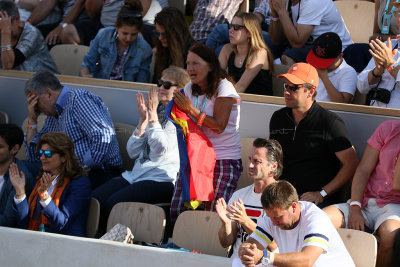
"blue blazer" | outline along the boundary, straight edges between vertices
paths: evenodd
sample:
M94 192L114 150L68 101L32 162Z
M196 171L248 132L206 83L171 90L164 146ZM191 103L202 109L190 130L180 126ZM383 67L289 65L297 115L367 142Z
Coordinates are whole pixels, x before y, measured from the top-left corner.
M60 198L59 206L57 207L53 200L44 209L40 204L36 206L41 209L41 213L50 221L51 225L44 228L46 232L77 236L86 236L86 225L90 201L91 195L91 187L90 180L86 177L82 176L72 180L65 188ZM18 227L27 229L29 225L29 207L27 197L21 202L17 206L13 200L13 206L17 214L17 221Z
M13 201L15 194L15 190L10 180L9 175L8 169L4 175L4 181L3 186L0 191L0 226L15 227L16 223L15 213L12 206ZM26 183L25 188L26 194L28 197L32 189L32 183L33 179L29 171L23 162L23 161L14 158L13 162L17 164L19 171L23 172L26 178Z

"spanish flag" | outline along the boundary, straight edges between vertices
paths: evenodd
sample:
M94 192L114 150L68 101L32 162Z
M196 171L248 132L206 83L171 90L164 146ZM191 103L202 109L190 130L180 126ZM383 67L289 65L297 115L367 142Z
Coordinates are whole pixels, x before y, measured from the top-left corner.
M165 111L165 115L169 120L173 122L177 129L177 134L180 157L180 177L182 185L182 199L186 206L196 209L199 201L211 201L215 199L213 184L213 176L216 158L215 152L211 143L199 126L171 100L166 107Z

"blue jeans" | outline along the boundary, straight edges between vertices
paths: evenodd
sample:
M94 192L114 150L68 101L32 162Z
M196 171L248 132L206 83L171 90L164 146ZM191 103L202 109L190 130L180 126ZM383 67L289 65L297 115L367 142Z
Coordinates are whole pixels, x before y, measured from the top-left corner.
M206 43L206 44L212 48L213 48L218 56L221 50L224 45L230 42L229 37L229 30L227 24L220 24L216 26L208 36ZM285 48L281 46L273 44L271 39L269 36L268 32L264 31L262 31L262 33L264 40L266 44L274 55L274 58L280 57Z

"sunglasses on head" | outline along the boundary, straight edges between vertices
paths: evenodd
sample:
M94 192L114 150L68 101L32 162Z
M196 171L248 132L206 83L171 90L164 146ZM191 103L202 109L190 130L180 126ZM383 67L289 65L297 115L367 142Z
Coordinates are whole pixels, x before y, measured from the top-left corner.
M56 154L57 152L49 150L44 150L40 149L38 152L40 158L44 153L45 158L51 158L55 152Z
M295 92L301 88L299 87L303 86L301 85L290 84L289 86L289 84L285 82L284 84L284 88L285 90L289 89L294 92Z
M176 84L174 84L168 81L164 81L160 79L159 79L157 83L158 87L164 86L163 87L168 90L172 87L170 86L179 86Z
M155 30L153 30L153 34L158 38L160 37L160 34L162 38L165 39L166 37L166 33L165 32L161 33Z
M228 27L228 29L231 29L233 27L234 30L237 31L243 28L245 28L245 26L243 25L235 24L227 23Z

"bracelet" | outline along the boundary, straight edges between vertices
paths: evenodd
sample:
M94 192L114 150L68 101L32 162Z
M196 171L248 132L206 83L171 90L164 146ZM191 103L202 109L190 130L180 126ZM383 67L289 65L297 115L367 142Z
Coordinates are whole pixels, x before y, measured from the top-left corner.
M28 121L28 126L26 126L30 129L36 129L37 128L37 124L30 124Z
M358 201L351 201L350 204L350 206L359 206L361 209L361 203Z
M44 192L39 194L40 198L42 199L46 199L50 196L49 195L47 191L46 189Z
M12 50L12 48L11 44L7 44L5 45L1 45L1 49L2 53L3 51L7 51Z
M271 17L273 16L270 17L271 21L275 21L276 22L280 20L279 17Z
M31 25L32 25L31 21L28 20L24 22L27 23Z
M137 134L142 135L146 132L144 131L142 131L137 128L136 128L134 132L134 134Z
M387 68L388 72L391 72L398 64L396 63L398 62L394 63L388 67Z
M197 123L199 126L203 126L202 125L206 116L206 114L205 113L201 113Z
M381 75L377 75L374 73L375 67L371 72L373 76L373 77L377 78L381 78L383 76Z

